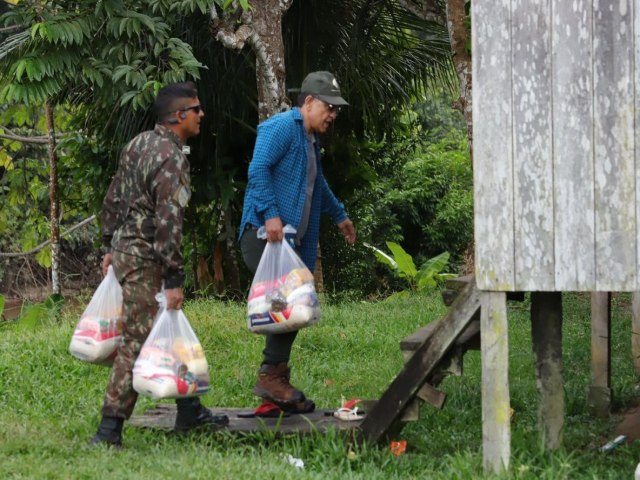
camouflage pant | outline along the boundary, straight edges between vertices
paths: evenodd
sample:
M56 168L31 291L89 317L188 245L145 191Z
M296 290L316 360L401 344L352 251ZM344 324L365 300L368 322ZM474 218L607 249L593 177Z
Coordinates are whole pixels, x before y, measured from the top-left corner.
M124 318L122 336L123 340L113 364L102 409L103 416L124 418L128 419L132 414L138 395L132 387L132 368L144 342L150 333L158 307L154 296L161 290L161 266L153 261L143 259L116 251L113 253L112 264L117 277L123 288Z

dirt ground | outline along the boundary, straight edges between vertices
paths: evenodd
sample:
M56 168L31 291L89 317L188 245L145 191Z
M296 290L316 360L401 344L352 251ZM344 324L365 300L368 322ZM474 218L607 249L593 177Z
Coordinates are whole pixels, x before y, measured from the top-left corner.
M636 405L623 412L618 413L622 418L615 430L614 434L614 438L619 435L623 435L627 437L627 442L631 442L640 438L640 405Z

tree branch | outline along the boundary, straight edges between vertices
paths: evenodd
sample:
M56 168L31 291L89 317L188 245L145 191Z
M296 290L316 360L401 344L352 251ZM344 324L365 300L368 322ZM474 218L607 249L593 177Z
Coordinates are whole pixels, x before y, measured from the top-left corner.
M19 30L24 27L22 27L17 25L12 25L14 26L0 27L0 33L11 33Z
M279 100L277 92L278 92L278 81L272 67L272 63L269 59L269 56L266 45L257 33L253 33L248 39L256 55L256 58L260 65L259 73L263 75L268 91L271 96L271 103L275 106ZM282 105L279 106L281 109Z
M245 46L247 40L254 32L251 26L251 16L247 15L238 8L234 9L234 13L230 13L224 11L221 18L218 14L215 3L211 5L209 28L215 39L219 41L227 48L239 51ZM243 17L243 22L234 32L234 27L240 15ZM237 7L234 2L233 6Z
M6 253L0 252L0 257L8 258L15 257L27 256L36 253L51 243L51 238L39 245L33 249L26 252L10 253ZM82 221L60 234L60 238L70 234L74 231L86 225L91 222L97 218L95 214Z
M0 139L3 139L21 142L21 143L42 144L48 144L48 135L34 136L23 136L15 133L6 127L0 124L0 131L4 131L4 133L0 133ZM60 137L65 137L71 134L73 132L68 132L60 135Z
M0 129L6 133L0 133L0 138L10 140L17 141L23 143L44 144L48 143L48 136L39 136L27 137L15 134L10 130L4 126L0 125Z
M280 0L280 8L281 12L285 12L289 9L293 2L293 0Z

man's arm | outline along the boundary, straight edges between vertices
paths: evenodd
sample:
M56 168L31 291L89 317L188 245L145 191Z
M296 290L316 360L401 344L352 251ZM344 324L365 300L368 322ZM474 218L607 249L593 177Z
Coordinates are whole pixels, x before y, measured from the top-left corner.
M356 240L356 234L354 226L347 214L342 203L336 198L322 174L321 176L322 198L322 213L329 215L341 231L347 243L354 244Z
M100 217L102 242L105 253L102 265L102 272L105 277L108 271L108 267L112 262L111 243L114 233L124 220L122 210L124 207L122 200L123 179L126 162L126 148L121 155L118 169L111 182L104 199Z
M104 199L100 217L102 242L104 248L107 252L111 252L111 241L116 230L121 224L123 220L121 211L122 207L122 184L123 168L121 164L112 180Z
M273 120L259 126L252 160L249 166L248 175L249 183L248 188L252 189L257 212L264 216L269 240L282 240L282 224L277 206L273 177L273 169L289 150L297 126L295 122L291 123L285 119Z
M182 154L175 151L165 152L166 157L153 176L151 190L156 208L155 214L156 226L154 237L154 250L162 265L162 275L166 290L181 288L184 281L184 265L181 246L184 212L191 195L187 161Z

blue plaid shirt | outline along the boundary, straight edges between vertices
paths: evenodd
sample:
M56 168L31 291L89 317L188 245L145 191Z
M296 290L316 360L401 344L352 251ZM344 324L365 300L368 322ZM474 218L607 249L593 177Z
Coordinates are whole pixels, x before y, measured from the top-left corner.
M245 193L243 213L240 228L240 237L248 224L258 227L264 225L265 221L272 218L280 217L284 225L289 224L297 229L300 224L305 200L307 177L307 138L300 109L296 107L291 110L277 114L263 122L258 126L256 143L248 172L248 185ZM308 226L297 250L305 265L313 272L315 267L317 246L319 238L321 214L329 215L336 224L348 218L343 205L338 201L325 180L320 163L320 148L316 137L315 146L316 150L317 176L315 181Z

